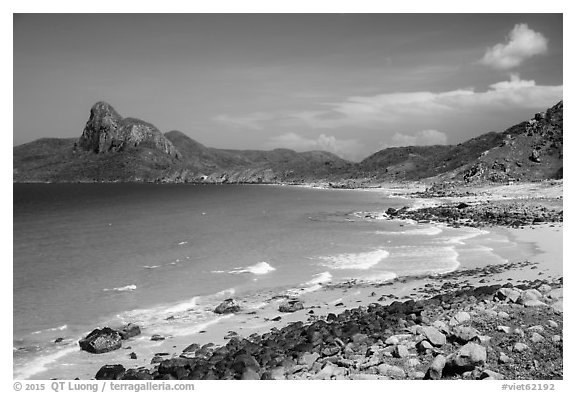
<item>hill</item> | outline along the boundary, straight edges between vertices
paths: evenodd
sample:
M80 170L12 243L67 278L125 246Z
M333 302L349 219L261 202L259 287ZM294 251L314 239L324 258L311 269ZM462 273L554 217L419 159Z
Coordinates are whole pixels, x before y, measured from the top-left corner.
M436 182L453 181L468 182L486 182L529 181L563 177L563 101L545 111L535 114L533 119L515 125L501 132L489 132L457 145L413 146L387 148L368 157L359 163L351 163L331 153L322 151L298 152L287 149L276 149L271 151L218 149L205 146L179 131L172 131L162 134L154 125L138 119L121 117L108 103L98 102L91 109L89 118L79 139L63 139L47 138L14 147L14 182L194 182L227 183L331 182L343 184L363 184L383 181L426 180Z

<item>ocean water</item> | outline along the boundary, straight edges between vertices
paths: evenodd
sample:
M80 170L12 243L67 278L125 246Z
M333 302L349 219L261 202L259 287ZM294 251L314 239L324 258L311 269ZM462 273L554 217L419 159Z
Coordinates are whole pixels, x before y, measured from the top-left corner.
M319 289L323 283L355 278L378 281L414 274L447 272L456 269L463 261L469 265L506 262L508 249L517 257L517 249L503 247L510 241L481 230L466 228L456 229L381 220L365 220L360 212L379 211L406 205L406 200L389 198L382 193L369 191L324 190L296 187L240 185L76 184L14 184L14 374L20 378L33 378L36 372L45 371L51 363L77 349L76 345L60 346L53 341L59 337L73 342L97 326L134 322L166 334L189 334L218 321L211 310L223 299L265 289L292 288L294 294ZM166 322L168 316L182 323Z

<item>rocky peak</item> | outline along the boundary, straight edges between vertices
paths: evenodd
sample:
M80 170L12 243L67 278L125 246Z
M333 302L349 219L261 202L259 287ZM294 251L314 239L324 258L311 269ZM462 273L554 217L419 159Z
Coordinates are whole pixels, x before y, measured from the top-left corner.
M138 119L130 118L122 118L111 105L105 102L101 101L93 105L90 112L90 117L77 144L83 149L97 153L118 152L144 144L149 147L153 147L169 155L179 158L180 154L169 140L153 125Z

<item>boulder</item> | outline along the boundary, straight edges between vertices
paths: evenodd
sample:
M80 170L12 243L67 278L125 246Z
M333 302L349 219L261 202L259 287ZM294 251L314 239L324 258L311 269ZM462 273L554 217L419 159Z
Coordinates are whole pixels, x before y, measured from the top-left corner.
M531 341L534 343L540 343L540 342L544 341L544 337L538 333L536 332L534 332L531 337Z
M397 379L401 379L406 377L406 375L405 371L401 368L397 366L386 364L381 364L377 366L378 373L381 375L394 378Z
M124 375L126 370L122 365L119 364L115 365L106 365L101 367L95 376L95 380L117 380L121 379Z
M154 334L152 335L150 340L153 341L161 341L165 340L165 337L161 335L157 334Z
M499 300L506 300L515 303L519 298L521 294L520 291L517 290L513 288L507 288L503 287L505 288L501 288L497 291L496 296Z
M409 356L409 352L406 346L402 345L398 345L394 348L393 355L394 357L399 358L404 358Z
M548 325L552 328L558 328L558 323L553 320L548 320Z
M477 329L467 326L456 326L453 330L452 337L454 340L464 344L479 336L480 334Z
M529 299L522 302L525 307L538 307L547 306L547 304L539 300L533 299Z
M125 340L130 338L141 334L141 331L139 326L135 324L129 323L128 324L119 329L118 331L122 339Z
M474 343L467 343L449 357L448 362L451 370L456 373L461 373L467 371L472 371L475 367L484 365L487 357L486 349L481 345Z
M279 306L279 311L281 312L290 313L298 311L303 309L304 307L302 302L296 299L291 299L284 302Z
M88 352L99 354L109 352L121 348L121 336L119 332L108 327L104 327L103 329L96 329L94 330L84 338L79 341L80 348Z
M485 380L503 380L504 378L505 377L501 374L490 370L485 369L487 370L483 370L480 376L480 379Z
M311 368L315 361L318 359L320 355L316 352L312 353L306 352L298 359L298 364L303 365L305 365L309 368Z
M516 343L513 348L515 352L523 352L529 348L526 344L517 342L519 343Z
M535 300L539 301L542 297L542 295L538 290L534 289L528 289L524 291L523 291L518 300L517 299L517 303L522 304L526 304L526 302Z
M429 367L426 374L425 379L438 380L442 378L443 370L446 365L446 357L440 354L434 358Z
M461 311L462 312L458 312L455 316L451 318L449 322L450 326L455 326L467 321L471 318L469 313Z
M552 287L550 285L546 284L542 284L538 287L538 291L543 294L546 294L552 291Z
M234 299L228 298L230 299L226 299L214 309L214 312L218 314L223 314L234 313L240 311L240 306Z
M446 344L446 336L437 329L431 326L421 327L421 334L425 336L428 341L433 345L439 347L440 347Z
M498 360L499 363L507 363L511 362L511 358L506 355L505 353L501 352L500 352Z

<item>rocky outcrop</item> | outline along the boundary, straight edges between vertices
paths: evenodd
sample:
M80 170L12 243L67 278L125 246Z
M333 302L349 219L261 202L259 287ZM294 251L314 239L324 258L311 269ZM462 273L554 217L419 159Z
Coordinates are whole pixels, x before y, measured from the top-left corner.
M236 300L230 298L225 300L214 309L214 312L218 314L223 314L234 313L240 311L241 307Z
M97 153L118 152L142 145L154 148L168 155L178 158L180 154L169 140L153 125L137 119L131 118L122 118L115 110L112 106L104 102L98 102L91 108L90 117L78 142L78 146L84 150Z
M80 348L88 352L99 354L109 352L121 348L122 344L122 339L120 333L117 331L108 327L101 329L95 329L83 339L79 341Z

